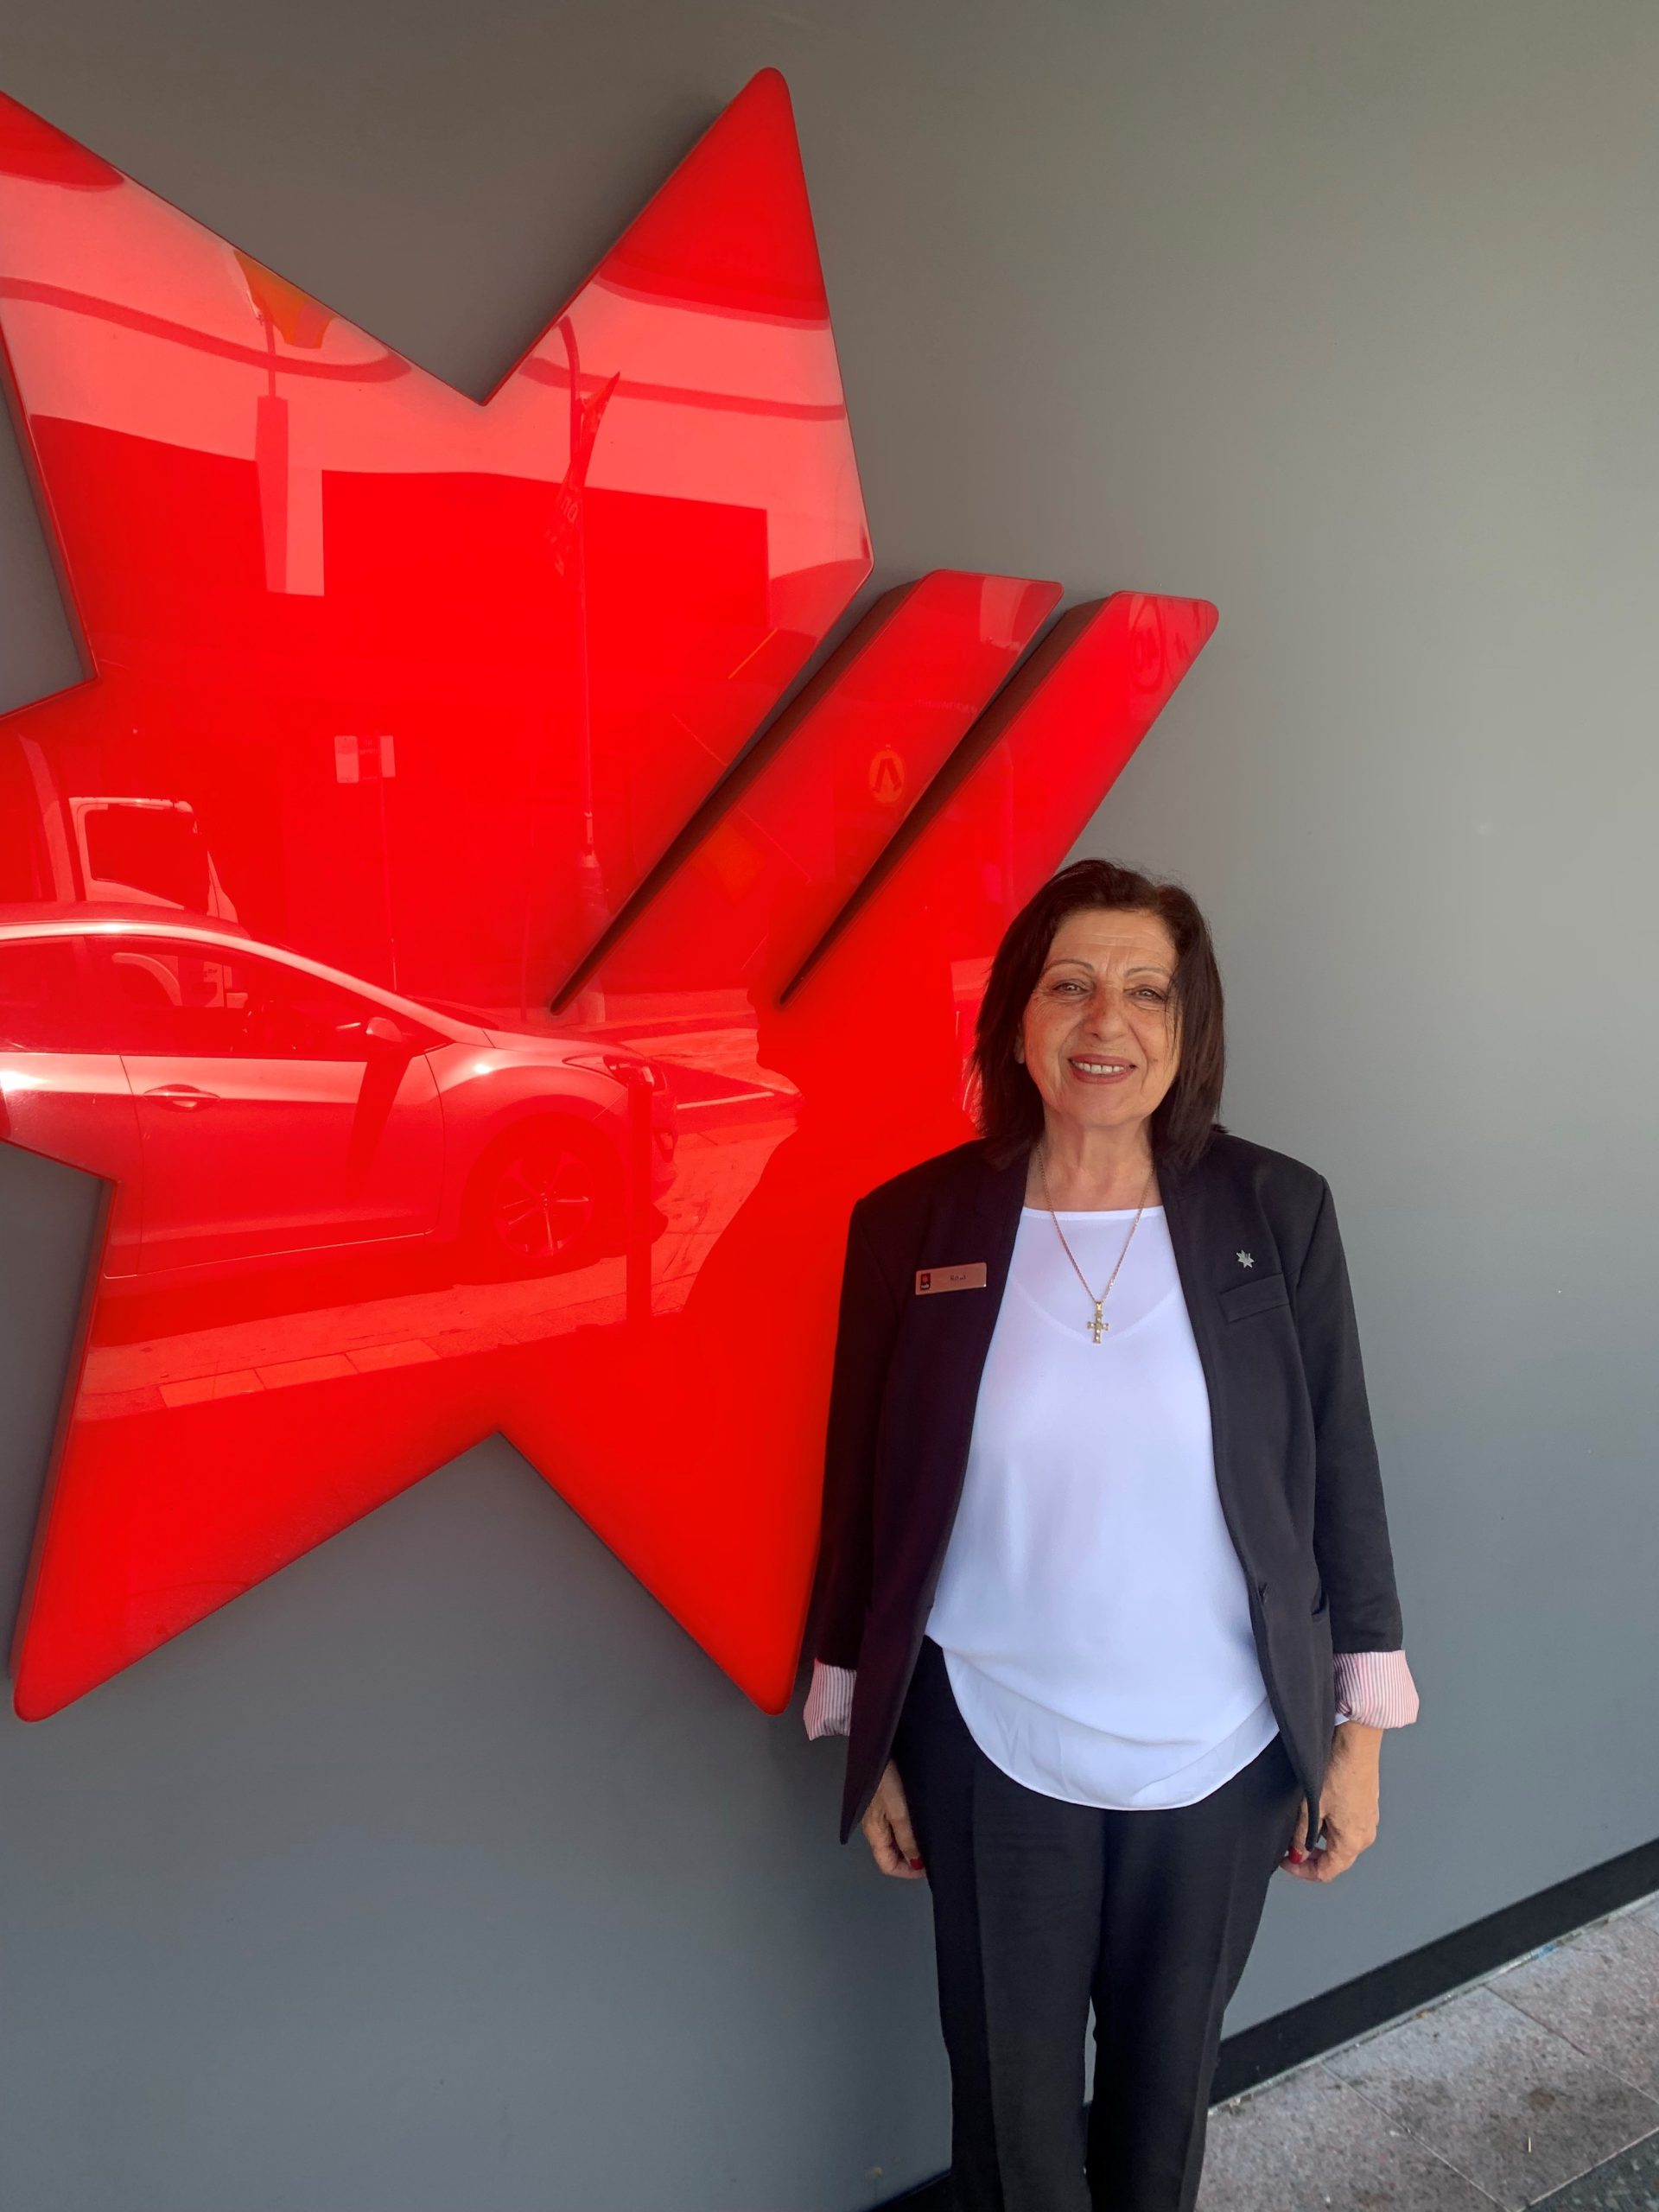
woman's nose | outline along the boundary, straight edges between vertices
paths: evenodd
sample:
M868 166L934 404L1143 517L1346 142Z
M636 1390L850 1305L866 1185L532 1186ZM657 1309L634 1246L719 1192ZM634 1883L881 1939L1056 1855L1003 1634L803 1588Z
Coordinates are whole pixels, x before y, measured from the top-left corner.
M1086 1027L1093 1033L1103 1037L1121 1033L1125 1027L1123 1004L1118 995L1104 988L1096 990L1087 1011Z

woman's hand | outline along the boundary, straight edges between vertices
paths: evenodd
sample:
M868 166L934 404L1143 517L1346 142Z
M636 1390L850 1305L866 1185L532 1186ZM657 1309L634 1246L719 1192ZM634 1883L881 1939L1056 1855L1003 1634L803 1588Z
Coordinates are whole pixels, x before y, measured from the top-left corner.
M1304 1881L1326 1882L1341 1874L1375 1840L1378 1825L1381 1742L1384 1731L1352 1720L1337 1726L1320 1807L1327 1841L1325 1849L1306 1852L1307 1808L1304 1799L1289 1851L1280 1863L1281 1869Z
M907 1802L895 1763L888 1761L861 1823L862 1832L869 1844L877 1866L883 1873L904 1878L923 1878L925 1872L911 1823Z

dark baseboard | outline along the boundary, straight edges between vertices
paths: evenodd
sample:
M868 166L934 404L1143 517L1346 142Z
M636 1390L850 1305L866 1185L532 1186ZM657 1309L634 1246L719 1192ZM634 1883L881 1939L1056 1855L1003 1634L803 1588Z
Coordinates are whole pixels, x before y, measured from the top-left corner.
M883 2200L874 2212L953 2212L950 2193L948 2175L943 2175L896 2198Z
M1473 1980L1659 1888L1659 1840L1562 1881L1223 2040L1212 2092L1212 2107ZM941 2176L884 2203L880 2212L950 2212L948 2177Z
M1212 2093L1214 2105L1412 2011L1659 1888L1659 1840L1562 1881L1224 2040Z

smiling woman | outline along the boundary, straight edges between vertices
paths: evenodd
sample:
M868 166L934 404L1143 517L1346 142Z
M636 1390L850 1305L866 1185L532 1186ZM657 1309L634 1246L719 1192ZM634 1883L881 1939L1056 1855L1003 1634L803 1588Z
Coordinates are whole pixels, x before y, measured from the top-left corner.
M1160 1151L1169 1156L1195 1160L1209 1141L1225 1074L1224 995L1210 932L1197 904L1185 890L1093 860L1060 872L1013 921L998 950L979 1017L976 1058L982 1096L981 1127L998 1157L1041 1140L1058 1179L1064 1158L1077 1159L1084 1130L1115 1127L1123 1133L1103 1158ZM1110 1107L1085 1105L1082 1090L1104 1085L1119 1092ZM1108 1071L1098 1072L1098 1057L1107 1046Z
M1056 875L1012 922L994 961L976 1033L979 1137L877 1186L852 1210L832 1389L810 1734L850 1732L842 1838L858 1820L882 1872L931 1881L943 2019L954 2086L953 2183L965 2212L1022 2201L1072 2212L1106 2200L1139 2212L1192 2212L1222 2015L1249 1957L1274 1869L1323 1883L1347 1867L1376 1835L1381 1732L1416 1717L1344 1262L1328 1187L1314 1169L1228 1134L1217 1119L1225 1063L1223 989L1206 924L1185 891L1097 860ZM1082 2137L1084 2031L1092 1999L1098 2063L1087 2142Z

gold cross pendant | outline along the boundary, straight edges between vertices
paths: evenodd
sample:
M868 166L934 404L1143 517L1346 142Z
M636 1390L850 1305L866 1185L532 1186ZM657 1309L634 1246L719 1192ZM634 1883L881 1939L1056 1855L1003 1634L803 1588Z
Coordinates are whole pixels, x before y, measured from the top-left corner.
M1103 1332L1109 1329L1109 1324L1103 1317L1103 1300L1096 1300L1094 1319L1092 1326L1092 1341L1097 1344L1102 1340Z

